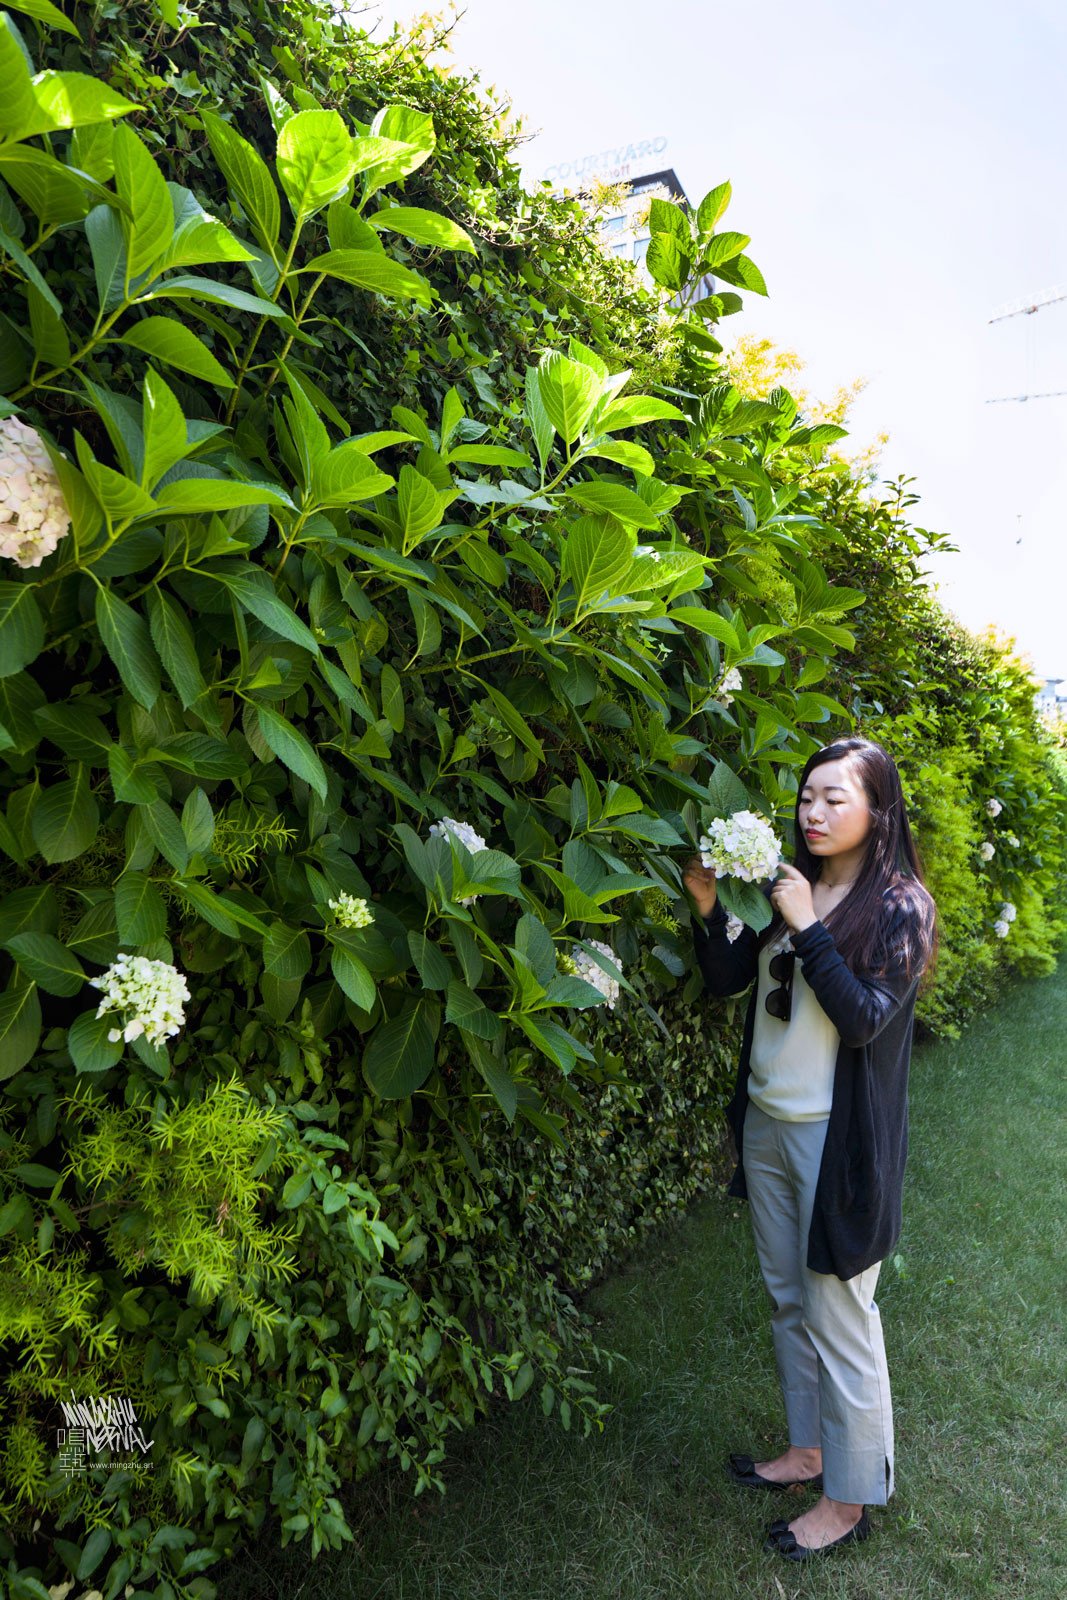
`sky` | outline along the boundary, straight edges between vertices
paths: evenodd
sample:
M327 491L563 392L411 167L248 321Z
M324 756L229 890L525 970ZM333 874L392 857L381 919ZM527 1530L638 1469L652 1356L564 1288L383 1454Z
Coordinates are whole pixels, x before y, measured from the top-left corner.
M1062 1L914 0L764 0L757 6L678 0L464 0L451 36L452 62L512 103L528 137L516 153L531 187L553 163L642 139L667 139L659 163L673 167L691 201L728 178L734 197L720 226L744 232L769 288L768 298L745 293L743 311L719 325L725 345L742 332L797 351L807 365L799 381L821 400L860 376L868 381L849 416L851 454L888 431L879 477L912 476L914 524L947 533L960 550L930 557L927 567L941 602L972 630L996 623L1041 677L1067 678L1067 396L1000 402L999 397L1067 390L1067 299L990 324L997 313L1067 289L1067 8ZM396 0L366 0L360 23L381 33L429 7Z

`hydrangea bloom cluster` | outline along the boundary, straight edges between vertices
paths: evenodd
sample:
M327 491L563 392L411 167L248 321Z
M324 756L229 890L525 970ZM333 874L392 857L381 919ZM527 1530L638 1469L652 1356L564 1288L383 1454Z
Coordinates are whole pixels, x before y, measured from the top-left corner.
M984 861L988 861L992 859L995 853L995 845L990 841L984 841L979 848L979 854Z
M728 707L733 701L733 691L743 688L743 680L739 669L734 667L724 674L715 692L715 698Z
M450 835L456 838L472 853L487 848L487 843L470 824L464 821L447 817L430 825L429 831L431 835L447 839ZM475 894L459 897L459 905L471 905L479 896Z
M745 925L743 920L732 914L729 913L726 926L726 935L728 942L734 942L743 930Z
M0 418L0 557L13 560L22 568L36 567L53 552L68 530L70 516L60 482L40 435L16 416Z
M356 929L370 925L374 919L373 914L366 900L342 891L336 899L329 899L327 903L339 926L349 929Z
M601 969L587 952L575 944L572 948L571 959L574 964L576 974L601 992L605 997L608 1008L613 1009L619 996L620 990L619 982ZM609 946L601 941L590 939L589 944L613 964L618 965L618 958Z
M1010 923L1015 920L1017 913L1015 905L1010 902L1005 902L1001 905L999 914L1000 918Z
M183 1003L191 998L185 977L170 963L122 953L99 978L89 980L104 992L96 1017L113 1012L119 1013L120 1026L109 1029L108 1038L113 1043L123 1040L130 1042L143 1034L151 1045L159 1045L180 1030L185 1020Z
M1000 908L998 919L994 923L994 932L1001 938L1006 938L1010 930L1011 922L1015 920L1016 914L1016 908L1012 902L1003 902Z
M1012 848L1019 848L1020 844L1019 838L1014 834L1009 834L1006 836L1007 842Z
M987 801L986 806L987 813L994 818L999 815L1003 808L1003 804L998 798L992 797Z
M749 810L741 810L729 817L712 819L708 834L701 835L699 842L702 865L723 876L733 876L749 882L761 881L773 877L782 854L782 845L767 819Z

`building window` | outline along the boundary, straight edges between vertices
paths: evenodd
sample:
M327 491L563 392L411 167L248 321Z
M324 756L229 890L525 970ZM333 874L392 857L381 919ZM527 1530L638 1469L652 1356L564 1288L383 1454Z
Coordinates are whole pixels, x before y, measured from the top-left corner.
M648 250L650 242L650 236L645 236L635 240L633 246L633 259L638 262L644 260Z
M616 243L611 246L612 253L621 256L629 256L630 250L630 246L628 242L625 241Z
M615 215L610 217L605 218L602 224L603 230L607 232L619 231L624 227L625 219L623 215Z

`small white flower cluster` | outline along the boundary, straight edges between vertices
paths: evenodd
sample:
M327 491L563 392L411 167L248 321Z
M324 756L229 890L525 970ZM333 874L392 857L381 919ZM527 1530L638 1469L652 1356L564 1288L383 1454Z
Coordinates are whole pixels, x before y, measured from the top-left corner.
M613 1009L620 994L619 982L601 969L584 949L573 944L571 955L576 970L576 974L601 992L605 997L609 1009ZM588 943L613 964L619 965L618 958L606 943L591 938Z
M337 899L329 899L327 903L329 908L334 914L339 927L350 929L356 929L370 925L374 920L373 914L366 900L342 891Z
M1008 845L1015 849L1019 848L1020 844L1019 838L1014 834L1008 834L1006 837Z
M1003 808L1003 803L997 798L993 797L988 800L986 804L986 809L989 816L994 818L999 815Z
M728 942L733 943L739 936L745 926L744 922L733 914L729 914L726 926L726 935Z
M751 883L773 877L782 854L782 845L767 819L749 810L741 810L729 817L712 819L708 834L701 835L699 842L702 866L714 869L719 875L736 877Z
M1002 939L1008 935L1011 923L1015 920L1017 914L1015 905L1010 902L1005 902L1001 905L998 919L994 922L994 932Z
M990 841L984 841L979 848L979 853L982 860L987 861L991 860L995 853L995 845Z
M744 686L742 676L738 668L734 667L725 673L714 692L714 698L727 707L733 703L733 695L731 691L740 689Z
M487 843L468 822L446 817L442 821L431 824L429 830L430 835L447 839L450 835L456 838L472 853L487 848ZM464 905L472 904L479 896L475 894L461 897L458 903Z
M119 1012L121 1026L110 1029L108 1036L110 1042L131 1041L144 1034L150 1044L159 1045L179 1031L185 1021L183 1003L191 998L185 977L170 963L121 953L116 960L99 978L89 981L105 993L96 1014L97 1019L106 1013Z
M0 418L0 557L13 560L22 568L36 567L53 552L68 530L70 515L59 479L40 435L16 416Z

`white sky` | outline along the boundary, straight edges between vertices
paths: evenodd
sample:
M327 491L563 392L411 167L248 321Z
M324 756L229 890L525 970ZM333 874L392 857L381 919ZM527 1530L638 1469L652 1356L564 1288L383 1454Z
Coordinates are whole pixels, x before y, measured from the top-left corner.
M664 156L693 201L727 178L734 196L722 225L752 235L748 251L768 280L769 298L746 294L744 311L721 324L727 345L742 331L796 350L808 365L800 381L821 399L861 375L870 381L851 413L851 450L888 431L880 475L910 474L921 500L910 513L916 524L948 532L960 549L929 564L943 602L972 629L993 621L1013 637L1040 675L1067 677L1067 509L1067 397L988 405L990 397L1067 389L1067 300L989 326L995 313L1067 283L1067 7L1062 0L805 0L723 5L705 0L463 0L465 10L452 32L453 61L512 102L532 139L521 147L524 174L533 183L549 164L640 139L666 136ZM360 22L405 20L426 7L399 0L370 0Z

